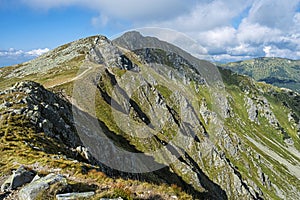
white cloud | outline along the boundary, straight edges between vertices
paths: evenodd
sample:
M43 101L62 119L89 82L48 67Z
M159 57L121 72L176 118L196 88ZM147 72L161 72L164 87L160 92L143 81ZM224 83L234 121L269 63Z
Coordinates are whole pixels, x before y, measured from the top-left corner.
M231 24L232 20L245 10L251 1L245 1L231 0L227 1L223 0L217 0L211 1L198 2L197 6L194 6L190 12L176 17L176 18L164 21L154 22L151 24L156 26L172 28L180 31L187 32L194 32L205 31L217 28L223 26L227 26Z
M228 1L222 0L213 0L199 3L188 13L180 15L173 19L149 23L151 24L160 27L166 27L181 31L185 33L196 40L201 48L206 49L208 53L214 56L214 59L234 59L261 56L265 55L263 49L265 45L274 45L281 49L300 48L300 39L299 35L300 27L300 14L296 12L297 5L299 5L299 0L286 1L274 0L260 0L238 1L232 0ZM237 20L238 26L233 26L233 20ZM284 54L285 56L292 57L292 55ZM283 53L283 51L277 51ZM242 16L245 18L240 18Z
M264 51L266 56L269 57L270 57L270 52L272 48L271 46L266 46L263 48L263 52Z
M41 48L37 49L34 49L29 51L17 50L13 48L9 48L8 50L0 50L0 57L7 56L5 57L10 56L21 56L36 57L41 55L49 51L49 49L48 48L40 49Z
M81 6L99 13L91 19L91 24L96 28L104 27L117 26L125 21L128 29L140 27L151 26L166 28L170 28L184 33L197 41L199 48L195 45L191 46L190 50L194 49L196 55L205 56L207 52L212 55L216 59L234 59L268 55L285 56L289 58L296 58L300 59L300 0L243 0L192 0L188 1L176 0L155 0L151 1L131 0L55 0L19 0L23 3L37 9L50 9L67 6ZM165 36L161 34L161 39L170 37L168 41L179 42L174 35ZM184 44L183 40L180 44ZM264 51L268 51L267 55Z
M293 18L293 22L297 25L299 26L300 24L300 13L296 13Z
M201 32L197 35L197 38L200 42L201 43L208 47L219 48L224 48L227 46L232 46L236 44L236 40L235 42L236 36L236 31L233 27L227 26L225 27L219 27L209 31Z
M45 49L35 49L27 52L25 53L31 56L39 56L43 54L48 52L50 50L47 48L43 48Z
M289 28L290 25L293 19L295 11L299 2L299 0L287 0L289 1L281 0L259 0L255 1L250 11L248 16L247 21L251 23L258 23L261 25L273 28Z
M243 60L250 59L253 57L251 56L235 56L227 54L221 54L219 55L215 55L211 56L209 60L213 62L227 62L238 61Z
M124 20L130 20L137 21L142 20L142 21L151 19L164 19L173 17L180 14L188 11L192 7L196 0L192 0L187 3L186 1L178 0L154 0L150 1L132 0L74 0L21 0L22 3L38 9L50 9L58 7L68 6L75 5L80 6L98 11L101 15L116 18L124 18Z
M13 49L15 48L11 48L7 50L0 50L0 67L3 66L7 66L16 64L24 62L35 58L49 51L49 49L48 48L40 49L36 49L28 51L19 50Z
M299 59L300 53L300 51L296 52L294 52L289 49L281 49L275 46L265 46L263 50L264 50L266 58L267 57L280 57L294 59Z
M13 48L8 49L10 50L0 50L0 57L4 57L7 56L5 57L16 56L22 55L25 53L21 50L16 50Z
M227 49L227 53L233 56L244 56L246 55L253 56L257 55L259 51L259 47L254 47L249 44L245 43L241 43L239 46L235 46L231 48L229 48Z
M278 40L282 34L282 31L278 29L274 28L270 28L266 26L263 26L257 23L255 24L246 22L248 21L246 20L242 22L238 30L237 37L238 40L244 43L251 43L258 44L270 42L274 42L278 41Z

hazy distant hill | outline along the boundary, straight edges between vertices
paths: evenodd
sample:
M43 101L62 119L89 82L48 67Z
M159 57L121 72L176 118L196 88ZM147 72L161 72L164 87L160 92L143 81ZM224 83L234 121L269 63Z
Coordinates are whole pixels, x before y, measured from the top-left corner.
M294 60L279 58L257 58L255 59L230 63L221 65L221 66L241 74L247 75L253 78L258 81L263 81L267 83L272 84L279 87L283 87L288 88L300 92L300 60Z

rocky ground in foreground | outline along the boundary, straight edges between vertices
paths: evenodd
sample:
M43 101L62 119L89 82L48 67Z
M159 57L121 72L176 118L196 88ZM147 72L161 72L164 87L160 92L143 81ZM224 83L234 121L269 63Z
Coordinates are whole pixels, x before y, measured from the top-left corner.
M2 102L0 107L1 117L0 131L1 139L1 163L0 167L1 175L0 182L1 188L0 199L18 199L22 200L37 199L51 199L56 196L57 199L75 199L79 198L88 199L111 198L130 199L192 199L192 197L175 184L172 185L163 180L159 181L155 174L150 174L148 178L142 175L132 176L119 173L97 165L87 150L81 146L78 136L71 131L74 127L72 116L70 112L70 104L53 93L44 89L41 85L33 82L20 82L10 89L0 92L0 98ZM147 178L150 182L146 182Z

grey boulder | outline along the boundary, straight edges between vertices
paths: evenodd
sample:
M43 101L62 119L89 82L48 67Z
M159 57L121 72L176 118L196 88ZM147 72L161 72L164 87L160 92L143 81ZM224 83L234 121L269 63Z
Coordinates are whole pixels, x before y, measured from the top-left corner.
M87 198L91 197L96 193L94 192L84 192L80 193L72 193L60 194L56 195L56 199L59 200L75 200L81 198Z
M23 187L19 192L18 197L19 195L19 200L34 200L40 193L45 191L50 188L50 186L56 183L61 183L67 185L67 181L65 177L61 175L57 175L52 173L44 177L40 178L33 182Z
M2 184L1 188L1 192L5 192L8 191L13 190L27 183L31 182L34 177L36 173L32 171L26 170L24 166L20 166L16 171L13 171L13 174Z

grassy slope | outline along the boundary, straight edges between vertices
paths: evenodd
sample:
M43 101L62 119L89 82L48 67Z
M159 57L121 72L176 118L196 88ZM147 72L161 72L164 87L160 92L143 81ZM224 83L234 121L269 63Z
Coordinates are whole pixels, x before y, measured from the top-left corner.
M116 198L121 196L125 199L138 199L142 197L146 199L155 197L158 198L170 199L172 196L176 196L180 199L192 199L192 197L186 193L179 187L175 185L168 185L164 183L158 184L143 181L128 179L124 179L116 177L110 177L99 171L99 168L74 159L74 155L70 153L62 142L45 136L43 132L38 132L29 119L22 115L14 115L3 110L0 110L1 115L0 126L0 155L1 159L0 164L0 176L5 176L11 174L12 169L17 169L20 165L24 165L28 168L36 170L38 174L42 176L54 171L68 176L68 182L74 192L92 191L96 191L95 199L102 197ZM54 185L52 189L47 192L49 193L40 194L39 199L51 198L55 195L57 191L63 192L65 190L58 185ZM17 94L0 95L0 103L11 98ZM24 94L18 93L20 100ZM10 108L18 108L17 104Z
M257 95L261 94L260 88L264 91L263 95L267 98L276 117L281 125L290 137L295 141L294 147L300 151L300 145L298 136L296 135L296 131L287 120L287 117L290 110L282 104L282 98L287 98L284 93L268 85L261 83L255 83L250 79L236 75L234 75L228 71L224 70L222 72L227 91L233 98L233 102L231 105L235 111L235 117L227 120L227 127L233 132L243 139L246 149L249 149L250 155L243 152L238 158L234 158L229 155L227 155L234 164L239 170L243 176L251 179L262 189L263 193L268 195L271 199L281 199L275 195L275 191L268 190L259 180L258 175L256 170L248 170L251 169L257 169L257 166L254 166L252 160L259 164L259 167L268 175L271 182L282 188L286 188L287 192L289 187L287 186L285 181L292 185L296 186L298 191L300 189L297 185L298 179L290 174L285 165L284 165L272 157L266 152L261 149L252 142L246 137L250 137L275 152L283 158L288 160L293 164L297 166L300 162L299 156L294 156L289 150L287 146L284 142L284 135L270 125L264 117L259 118L261 124L259 125L249 120L244 100L245 88L249 89L252 94ZM271 95L268 91L272 91L281 97L281 100ZM263 162L259 161L256 157L257 153L263 158ZM249 167L246 169L244 163L250 163Z
M63 173L71 174L78 179L87 180L91 179L93 184L100 185L98 189L107 185L113 185L110 189L98 193L99 196L109 193L113 196L113 194L118 192L132 195L133 191L139 191L141 192L149 190L154 194L167 195L175 194L184 197L190 198L190 196L183 192L175 186L159 185L131 180L117 179L112 179L103 174L92 170L86 174L82 174L81 166L86 164L81 162L77 163L63 158L55 159L42 151L32 149L24 144L24 140L28 139L36 141L36 144L44 144L46 148L52 149L57 148L61 145L58 141L54 141L47 143L42 133L37 135L33 127L27 127L28 121L20 116L4 116L1 121L0 135L2 140L1 147L1 175L8 174L11 168L16 168L20 163L29 166L37 162L46 169L57 168L61 169ZM291 101L288 96L282 93L278 92L276 97L266 92L273 88L263 84L253 84L249 79L238 76L230 75L225 71L223 73L227 91L233 98L232 106L236 116L227 120L226 124L229 130L242 138L245 146L251 148L253 154L259 153L265 159L267 163L260 166L269 176L272 182L281 187L286 188L284 181L288 180L292 185L298 181L295 178L287 173L284 166L273 159L247 139L248 136L262 143L283 157L290 159L295 159L299 162L296 157L292 157L288 150L279 146L286 146L281 135L274 128L267 125L267 121L263 118L259 119L263 125L258 125L249 121L247 111L245 107L243 92L244 88L250 86L251 93L259 94L258 87L263 88L266 97L272 105L272 109L279 121L281 126L285 129L288 135L294 139L296 148L300 150L299 140L294 129L290 125L287 121L286 117L290 111L287 108L282 106L282 101ZM26 79L33 80L48 86L74 78L81 64L81 59L72 61L67 65L72 67L67 70L62 70L60 67L54 68L42 77L35 75L31 75L18 79L4 79L2 74L9 74L13 68L5 68L1 69L2 79L0 77L0 89L6 88L17 81ZM229 154L225 154L239 170L244 178L252 179L268 196L275 199L274 191L269 191L259 180L257 172L253 170L249 171L244 165L245 162L250 164L250 169L256 169L250 157L255 157L244 152L238 157L233 159ZM111 131L119 134L126 135L113 122L110 105L97 95L96 102L97 110L97 116ZM177 87L165 82L168 87L159 85L156 88L163 96L168 103L172 105L172 99L170 99L171 91L178 89ZM209 99L211 98L206 88L204 86L194 100L193 105L197 107L202 98L206 98L209 108L211 107ZM72 82L57 86L53 90L60 90L65 89L67 93L71 96L72 90ZM147 146L147 142L131 139L131 143L139 149L143 151ZM187 91L195 91L194 82L182 88ZM122 76L125 72L114 67L113 72L116 76ZM106 79L102 81L107 84L103 86L108 93L112 87ZM273 166L276 171L280 172L281 177L268 168L268 163ZM154 73L149 69L151 71L144 71L145 75L149 73L153 75L156 79L161 78ZM290 102L291 107L295 106L294 102ZM213 178L214 173L210 172L210 177ZM296 110L298 117L300 111ZM165 127L168 131L171 127ZM152 148L157 145L153 143ZM25 128L26 131L20 131ZM136 62L139 66L141 63ZM52 152L54 156L56 152ZM51 141L51 138L46 139ZM161 191L168 191L165 193Z
M258 58L256 59L243 61L224 64L222 66L240 74L248 75L258 81L264 81L279 87L283 87L291 89L299 92L300 84L300 61L297 61L279 58Z

